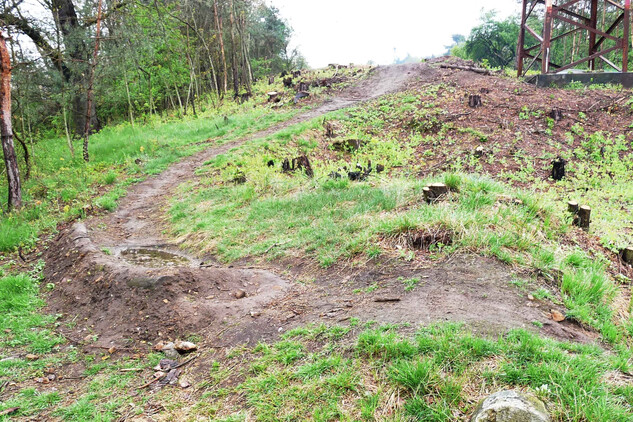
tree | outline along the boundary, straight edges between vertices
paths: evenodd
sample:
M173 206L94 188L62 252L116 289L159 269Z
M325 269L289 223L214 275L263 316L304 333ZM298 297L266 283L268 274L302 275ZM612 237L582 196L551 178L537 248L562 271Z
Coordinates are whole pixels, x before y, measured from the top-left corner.
M483 14L480 25L472 29L470 34L464 45L464 51L470 59L477 61L487 60L490 66L503 68L511 64L515 60L516 52L516 44L518 37L519 29L519 25L516 19L512 17L501 21L495 20L496 12L491 11Z
M2 146L7 173L8 185L8 209L20 208L22 204L21 187L18 167L13 140L13 133L11 117L11 68L10 55L6 43L5 33L0 32L0 130Z

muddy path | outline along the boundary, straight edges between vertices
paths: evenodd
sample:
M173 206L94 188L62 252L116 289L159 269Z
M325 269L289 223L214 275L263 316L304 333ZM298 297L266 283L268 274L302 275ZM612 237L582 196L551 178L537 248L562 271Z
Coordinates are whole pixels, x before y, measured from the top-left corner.
M534 328L533 321L544 322L544 333L557 338L590 341L594 336L573 325L552 324L546 319L551 304L530 302L511 283L512 271L496 261L468 255L458 256L429 268L418 268L410 264L396 263L361 269L333 269L317 272L312 283L297 282L305 273L300 262L274 268L242 268L207 265L182 252L163 234L165 209L176 187L194 177L195 170L208 160L248 141L273 134L289 126L389 93L406 89L410 84L441 79L441 72L425 63L376 68L366 79L318 107L268 129L223 145L211 147L172 166L164 172L132 187L115 212L91 218L62 230L46 254L46 280L56 285L48 300L50 311L63 314L66 321L81 321L76 325L67 324L63 335L78 344L87 336L97 336L99 346L125 346L139 340L151 342L198 333L208 345L226 345L272 339L292 327L310 322L343 323L353 318L389 323L407 322L415 325L444 320L464 321L483 332L499 332L515 327ZM409 293L404 291L402 277L417 277L424 281Z

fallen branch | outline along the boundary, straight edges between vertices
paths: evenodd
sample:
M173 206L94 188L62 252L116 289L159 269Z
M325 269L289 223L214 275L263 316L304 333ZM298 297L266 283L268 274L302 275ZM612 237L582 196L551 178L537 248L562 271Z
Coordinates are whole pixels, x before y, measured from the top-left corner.
M387 302L398 302L402 299L393 297L394 298L387 297L385 298L376 298L375 297L374 302L382 303Z
M491 75L491 71L487 69L474 67L475 66L448 65L450 64L441 64L440 66L441 68L452 69L462 70L467 71L471 71L479 74L486 75Z

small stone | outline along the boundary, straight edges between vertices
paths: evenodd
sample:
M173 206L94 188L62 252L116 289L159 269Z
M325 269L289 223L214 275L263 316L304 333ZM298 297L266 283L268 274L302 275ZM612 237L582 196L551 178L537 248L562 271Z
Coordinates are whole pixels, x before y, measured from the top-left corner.
M240 289L234 292L234 297L237 299L241 299L247 296L245 291Z
M166 373L162 371L158 371L154 373L154 378L159 379L159 378L163 378L166 374Z
M528 294L528 300L532 301L535 300L534 296L530 294Z
M110 354L114 354L116 352L116 348L113 346L114 347L110 347L108 350L109 355Z
M185 380L181 380L179 383L180 388L185 389L190 387L191 385L190 383Z
M26 359L30 361L34 361L39 359L39 356L32 354L27 354L26 357Z
M167 303L168 305L169 301L168 299L164 299L163 301L166 305Z
M505 390L493 394L484 399L479 405L473 414L470 420L472 422L550 422L550 418L544 405L536 396L521 393L511 390Z
M191 342L177 340L174 344L175 351L176 350L180 352L188 352L193 351L197 349L197 345Z
M262 312L253 310L251 311L250 312L250 316L254 318L260 316Z
M560 312L555 310L551 310L551 314L550 315L553 320L557 322L561 322L565 320L565 316Z

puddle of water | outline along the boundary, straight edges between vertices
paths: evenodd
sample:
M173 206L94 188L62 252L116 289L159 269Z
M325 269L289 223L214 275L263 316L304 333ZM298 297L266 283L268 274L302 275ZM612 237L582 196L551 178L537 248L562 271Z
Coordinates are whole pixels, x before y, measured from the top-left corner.
M124 249L120 254L123 259L131 264L153 268L173 267L187 265L190 263L189 259L176 254L156 249L142 248L134 248L132 249Z

